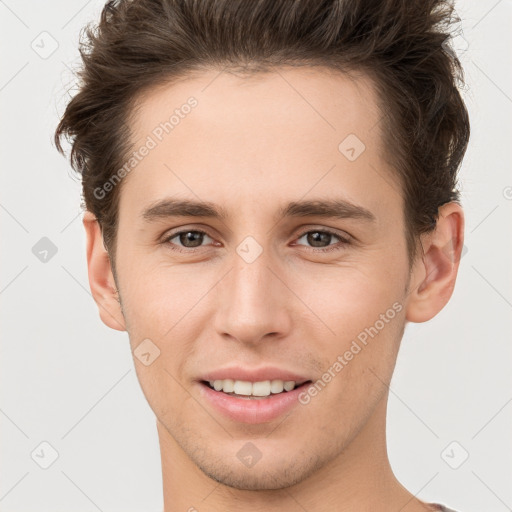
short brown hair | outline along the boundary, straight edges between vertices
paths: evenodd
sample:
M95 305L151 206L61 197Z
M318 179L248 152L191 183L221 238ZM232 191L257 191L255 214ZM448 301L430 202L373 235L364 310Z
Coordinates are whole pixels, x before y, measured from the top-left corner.
M469 140L469 123L467 111L458 89L463 79L462 68L455 54L446 45L455 16L452 2L436 0L113 0L106 3L98 25L90 25L83 30L80 45L82 66L79 72L80 90L69 103L55 133L56 146L62 154L61 138L65 137L72 142L71 165L82 177L84 206L95 215L102 229L104 242L114 266L120 185L100 199L93 192L105 184L123 166L131 146L129 123L135 99L145 89L184 77L192 72L214 68L255 73L279 66L322 66L343 71L359 71L367 74L375 83L384 120L382 131L388 159L399 176L403 194L407 244L410 263L415 258L418 236L435 228L439 206L451 201L460 201L456 187L456 175Z

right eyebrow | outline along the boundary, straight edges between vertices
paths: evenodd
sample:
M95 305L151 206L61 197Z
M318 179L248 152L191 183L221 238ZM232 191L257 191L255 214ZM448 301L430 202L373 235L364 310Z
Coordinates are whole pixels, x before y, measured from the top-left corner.
M221 207L209 202L186 200L168 199L166 198L150 206L143 211L142 216L145 221L150 222L158 219L177 216L188 217L203 217L216 218L222 220L226 220L228 216L227 212Z

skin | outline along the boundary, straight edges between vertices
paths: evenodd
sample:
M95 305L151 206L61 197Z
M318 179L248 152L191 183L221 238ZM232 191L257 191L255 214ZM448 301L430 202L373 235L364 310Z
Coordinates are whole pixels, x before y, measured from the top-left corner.
M464 216L457 203L442 205L436 230L420 239L422 249L409 272L404 226L403 199L395 175L384 156L379 112L374 87L368 79L308 68L280 69L263 75L243 77L211 70L145 93L132 123L134 147L139 147L156 126L193 95L199 104L124 180L120 199L115 281L96 218L88 211L84 217L90 287L105 325L128 332L132 351L147 337L160 349L160 356L147 367L134 357L138 379L156 418L162 461L165 512L193 510L206 511L406 511L435 510L409 493L396 479L389 464L386 446L386 408L390 382L406 322L427 322L446 305L454 288L463 241ZM263 424L238 423L219 414L199 395L198 375L235 363L251 369L269 364L310 377L314 383L350 346L357 335L372 325L396 302L402 309L307 405L296 405L288 415ZM373 212L376 221L311 217L275 219L279 207L293 200L344 198ZM146 223L141 215L145 208L164 197L209 201L226 208L228 219L173 217ZM167 242L161 241L178 230L207 232L195 253L172 251L172 246L191 251L178 236ZM352 163L337 148L348 134L356 134L367 149ZM250 264L240 257L235 248L249 235L263 248L260 256ZM242 464L235 454L250 440L258 448L262 458L251 468ZM336 233L316 247L305 234L326 228ZM351 237L352 243L341 245L336 235ZM339 249L323 254L318 248L335 246ZM450 240L454 251L445 250Z

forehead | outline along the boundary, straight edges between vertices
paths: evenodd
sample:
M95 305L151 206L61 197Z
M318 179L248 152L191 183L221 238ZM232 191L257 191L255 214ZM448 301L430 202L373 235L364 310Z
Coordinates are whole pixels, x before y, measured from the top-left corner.
M195 71L189 75L169 84L164 84L145 92L137 98L136 114L132 122L133 136L143 142L141 138L151 133L175 114L175 118L171 120L173 136L167 138L169 143L178 136L178 124L182 133L195 122L215 128L215 132L201 133L211 139L216 135L238 134L237 140L246 135L254 135L253 145L263 142L266 135L273 136L278 128L286 127L278 142L290 141L302 136L310 138L317 132L320 138L327 133L336 138L341 136L348 130L362 138L377 126L382 115L377 106L377 99L373 82L365 75L353 73L349 74L320 67L283 67L272 71L241 75L220 70ZM185 107L192 97L197 105L191 109ZM299 120L304 121L300 125L290 126ZM190 119L185 123L181 123L186 118Z
M401 208L401 199L396 180L382 157L380 125L381 114L372 82L363 76L352 76L319 68L281 68L271 72L247 76L234 75L221 70L211 70L193 74L182 80L153 89L140 97L131 124L133 148L138 153L144 146L149 147L137 161L126 177L119 205L140 205L139 214L146 205L170 195L211 201L255 213L268 204L275 204L277 210L286 200L292 201L307 195L337 198L341 196L355 203L364 202L369 210L396 202Z

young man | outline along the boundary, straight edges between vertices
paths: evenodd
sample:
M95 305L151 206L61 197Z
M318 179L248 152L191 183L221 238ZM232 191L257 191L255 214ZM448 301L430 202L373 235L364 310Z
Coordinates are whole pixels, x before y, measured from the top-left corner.
M445 45L451 5L433 0L367 2L362 0L121 0L107 3L97 29L89 29L82 47L81 89L69 104L55 134L58 148L64 136L72 141L72 165L82 175L90 287L105 325L128 332L138 378L156 418L162 458L165 511L356 511L411 512L449 509L420 501L397 481L388 462L385 433L388 389L406 322L427 322L446 305L454 288L463 241L464 220L456 189L456 175L469 138L468 116L457 88L461 65Z

